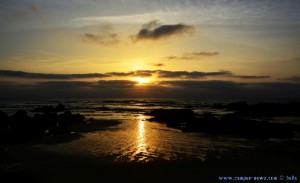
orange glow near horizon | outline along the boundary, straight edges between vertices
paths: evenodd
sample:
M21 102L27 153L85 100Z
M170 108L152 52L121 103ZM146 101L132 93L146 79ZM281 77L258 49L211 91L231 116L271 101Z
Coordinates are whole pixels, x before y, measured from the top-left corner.
M144 84L146 84L150 82L150 79L149 78L137 77L138 78L134 78L134 82L135 80L139 85Z

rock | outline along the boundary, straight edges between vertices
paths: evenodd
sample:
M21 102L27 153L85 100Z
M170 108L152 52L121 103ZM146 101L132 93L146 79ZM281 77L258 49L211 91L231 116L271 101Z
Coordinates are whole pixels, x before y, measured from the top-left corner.
M154 116L154 118L149 119L149 121L153 121L167 123L165 124L169 127L177 128L181 128L182 125L189 121L193 120L193 118L197 115L190 109L155 109L150 112L146 115Z
M87 123L85 121L85 117L83 115L77 114L73 114L69 111L67 111L62 114L58 115L58 124L61 125L78 124L83 124Z
M33 112L41 112L45 113L58 112L62 112L67 110L67 109L63 104L59 103L56 107L50 106L46 106L38 107L33 110Z

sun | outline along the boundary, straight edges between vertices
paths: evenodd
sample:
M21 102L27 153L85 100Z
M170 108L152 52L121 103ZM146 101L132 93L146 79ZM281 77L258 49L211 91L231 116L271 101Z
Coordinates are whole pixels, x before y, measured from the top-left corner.
M135 81L139 84L145 84L149 82L149 79L148 78L138 77L133 79L135 80L133 81Z

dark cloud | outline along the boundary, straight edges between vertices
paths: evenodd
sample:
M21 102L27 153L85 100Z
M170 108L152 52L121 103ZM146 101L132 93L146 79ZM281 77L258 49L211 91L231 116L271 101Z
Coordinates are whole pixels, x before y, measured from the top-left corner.
M280 62L289 63L300 63L300 59L298 56L297 58L292 58L287 60L283 60Z
M171 56L165 57L166 59L171 60L192 60L197 59L201 57L207 57L216 56L220 54L219 52L192 52L188 53L185 53L184 56Z
M230 76L234 78L245 79L264 79L271 78L271 76L258 76L244 75L232 75Z
M157 40L165 38L172 36L179 35L187 34L191 34L195 32L195 27L190 25L181 24L169 25L160 25L157 20L155 20L143 25L143 26L141 30L134 36L134 40L138 41L139 40Z
M236 82L215 80L207 81L198 81L182 80L178 81L164 81L159 84L164 85L174 89L173 93L181 94L180 97L185 95L191 97L210 97L214 98L235 97L253 97L255 98L260 97L264 98L281 97L291 97L300 98L300 84L298 83L275 82L251 83Z
M30 7L31 11L34 13L39 13L40 11L40 6L37 4L32 4Z
M8 99L13 98L13 99L18 98L58 98L60 97L67 98L82 97L95 96L99 90L95 87L97 83L88 82L68 81L48 81L46 82L41 82L28 84L24 83L14 83L0 82L0 98Z
M134 87L137 83L136 81L124 80L101 80L99 81L98 82L99 86L102 88L130 88Z
M158 71L148 70L137 70L139 71L135 71L135 75L133 76L144 77L150 77L154 74L152 73L155 73Z
M264 79L271 78L271 76L260 76L242 75L237 75L233 73L230 71L209 72L203 72L195 71L191 72L185 71L172 71L158 70L157 73L159 78L165 78L184 79L196 79L210 77L226 77L230 78L249 79Z
M291 60L291 61L300 63L300 58L295 58Z
M165 66L165 65L161 63L157 63L153 65L157 67L161 67Z
M184 56L180 57L176 56L169 56L164 58L167 58L165 59L172 60L192 60L196 58L192 56Z
M81 36L83 40L84 41L88 43L98 44L100 45L107 46L114 45L118 43L119 43L119 36L118 34L114 32L113 28L111 25L103 24L104 25L100 25L99 30L98 28L97 33L86 33L82 35Z
M229 71L210 72L200 72L196 71L192 72L182 71L167 71L161 70L159 71L158 72L158 77L163 78L176 78L187 79L191 79L204 78L210 76L222 76L231 75L233 74Z
M118 37L119 36L115 33L103 34L97 34L99 35L95 34L87 33L83 35L82 36L83 40L87 42L94 43L106 46L108 46L116 44L119 42Z
M300 76L294 76L292 77L284 78L283 80L291 81L296 82L300 82Z
M199 56L215 56L219 55L219 52L193 52L189 54L192 54L190 55Z
M174 87L191 88L198 88L205 89L203 88L210 89L218 89L216 90L227 88L232 88L248 86L248 83L239 83L228 81L215 80L205 81L200 81L182 80L177 80L173 81L164 81L160 82L160 84L165 85L170 85Z
M28 16L32 14L33 13L37 14L38 13L40 12L40 5L36 4L31 4L24 1L22 2L25 3L27 7L28 8L23 8L18 10L13 13L13 16L16 18L20 18Z
M27 10L16 10L18 11L14 12L13 16L17 18L19 18L27 16L29 13Z
M152 73L156 73L156 71L148 70L136 70L138 71L126 72L113 72L105 73L111 76L124 77L128 76L137 77L150 77L154 74Z
M36 73L32 73L20 71L2 70L0 70L0 76L9 77L23 78L32 79L77 79L94 78L98 78L109 77L109 75L105 74L96 73L82 74L52 74Z
M300 83L282 82L274 82L252 83L225 81L218 80L202 81L180 80L162 81L156 84L142 86L133 81L127 80L101 80L97 82L84 82L64 81L29 83L31 84L22 83L4 82L0 82L0 98L6 99L27 98L63 98L86 97L201 97L206 98L251 97L257 97L270 98L279 97L289 97L300 98Z
M37 73L33 73L20 71L4 70L0 70L0 76L7 77L21 78L30 79L58 79L62 80L73 79L83 79L96 78L115 77L150 77L155 73L158 71L146 70L140 70L129 72L111 72L103 74L101 73L97 73L77 74L53 74Z
M115 77L150 77L156 74L158 78L162 78L183 79L200 79L208 77L226 77L230 78L249 79L266 79L271 77L269 76L258 76L240 75L236 75L229 71L209 72L203 72L195 71L191 72L185 71L178 71L156 70L140 70L128 72L111 72L103 74L104 73L98 73L76 74L52 74L38 73L34 73L19 71L4 70L0 70L0 76L7 77L21 78L30 79L57 79L61 80L76 79L102 78Z
M107 75L119 77L124 77L131 76L135 74L134 72L110 72L106 74L109 74Z

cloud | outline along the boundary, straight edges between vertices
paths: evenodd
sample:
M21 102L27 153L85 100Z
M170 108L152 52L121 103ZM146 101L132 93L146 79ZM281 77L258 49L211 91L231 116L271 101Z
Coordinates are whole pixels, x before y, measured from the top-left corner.
M82 35L81 36L83 40L84 41L88 43L92 43L101 45L106 46L114 45L118 43L119 43L119 35L113 31L113 28L109 25L101 25L100 30L99 28L98 33L86 33Z
M294 76L292 77L284 78L283 80L291 81L296 82L300 82L300 76Z
M135 74L134 72L110 72L106 74L109 74L107 75L119 77L124 77L131 76Z
M190 60L199 59L201 57L208 57L217 56L221 53L217 52L206 52L200 51L202 52L194 52L186 53L182 56L171 56L165 57L166 59L171 60Z
M13 16L17 18L19 18L27 16L29 13L28 11L24 10L16 10L18 11L14 12Z
M248 86L248 83L238 83L230 81L213 80L207 81L200 81L182 80L177 80L173 81L164 81L160 82L160 84L165 85L170 85L174 87L189 88L198 88L205 89L203 88L210 89L214 89L221 90L225 88L232 88Z
M199 56L215 56L219 55L219 52L193 52L189 54L192 54L190 55Z
M67 98L82 97L95 96L98 91L98 87L95 87L97 83L91 82L68 81L46 81L48 82L29 83L31 84L26 83L8 82L0 82L0 98L8 99L11 98L46 98L44 97L51 98L55 98L60 97Z
M161 67L166 66L162 63L155 63L157 64L152 64L157 67Z
M86 34L82 35L83 40L87 42L94 43L106 46L113 45L119 42L118 37L119 36L115 33L109 34L102 34L96 35L98 34L84 33Z
M76 74L53 74L37 73L33 73L20 71L4 70L0 70L0 76L5 77L21 78L28 79L57 79L61 80L76 79L84 79L97 78L118 77L150 77L154 74L158 71L146 70L140 70L128 72L117 72L99 73Z
M231 75L230 77L242 79L264 79L271 78L271 76L258 76L244 75Z
M16 18L20 18L28 16L33 13L37 14L38 13L40 12L40 5L36 4L34 4L26 3L27 8L22 8L14 12L13 15Z
M158 40L166 38L173 36L187 34L191 34L195 32L195 27L190 25L181 24L167 25L160 25L160 23L156 20L154 20L142 26L142 29L134 36L134 40L136 41L143 40Z
M169 56L164 58L167 58L165 59L172 60L191 60L195 59L195 57L187 56L177 57L179 56Z
M195 71L191 72L183 71L169 71L161 70L159 71L158 72L158 77L163 78L174 78L187 79L191 79L204 78L210 76L224 76L231 75L233 74L229 71L210 72L201 72Z
M300 59L298 56L297 58L293 58L285 60L280 61L280 62L287 63L300 63Z
M54 98L95 97L197 97L210 98L247 97L261 97L265 98L284 97L291 97L300 98L300 83L280 82L247 83L243 82L238 82L215 80L204 81L178 80L162 81L156 84L141 86L134 81L126 80L101 80L97 82L62 81L52 81L33 83L18 83L14 82L0 81L0 98L4 99L29 98Z
M216 80L204 81L181 80L179 81L164 81L160 82L161 85L165 85L173 89L173 93L178 93L176 94L181 96L198 97L210 97L214 98L241 97L245 98L246 97L253 97L255 98L260 97L267 98L280 97L278 98L285 97L291 97L300 98L300 83L273 82L253 83L236 82Z
M185 71L172 71L158 70L157 73L159 78L165 78L184 79L199 79L209 77L226 77L230 78L249 79L264 79L271 78L271 76L261 76L243 75L237 75L233 73L230 71L209 72L203 72L195 71L191 72Z
M102 80L98 81L98 83L101 88L130 88L134 87L137 83L136 81L124 80Z
M40 11L40 6L37 4L32 4L30 7L31 11L34 13L39 13Z
M105 74L96 73L80 74L52 74L36 73L32 73L20 71L2 70L0 70L0 76L9 77L23 78L30 79L82 79L93 78L97 78L110 77L109 75Z
M137 77L150 77L155 73L157 72L154 70L136 70L138 71L124 72L113 72L105 73L111 76L124 77L128 76Z
M192 71L194 72L183 71L179 71L157 70L139 70L128 72L119 72L97 73L75 74L56 74L34 73L20 71L4 70L0 70L0 76L5 77L21 78L28 79L56 79L60 80L79 79L103 78L116 77L150 77L154 75L158 78L186 79L202 79L208 77L225 77L229 78L250 79L266 79L271 77L269 76L259 76L241 75L237 75L229 71L208 72ZM161 66L163 65L158 64Z
M4 9L6 7L4 5L0 3L0 11Z

